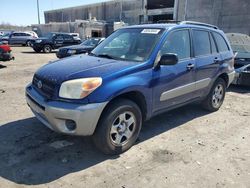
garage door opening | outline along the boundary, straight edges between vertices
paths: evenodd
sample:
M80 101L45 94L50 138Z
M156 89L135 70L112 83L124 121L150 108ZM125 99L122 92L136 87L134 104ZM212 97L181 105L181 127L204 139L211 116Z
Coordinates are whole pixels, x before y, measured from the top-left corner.
M96 38L101 37L102 37L102 31L98 30L92 30L91 35L91 37L98 37Z
M148 17L148 21L152 23L156 23L162 21L173 20L173 14L165 14L161 15L156 15L150 16Z
M148 0L147 3L147 9L149 10L156 9L169 8L173 8L174 6L175 0Z

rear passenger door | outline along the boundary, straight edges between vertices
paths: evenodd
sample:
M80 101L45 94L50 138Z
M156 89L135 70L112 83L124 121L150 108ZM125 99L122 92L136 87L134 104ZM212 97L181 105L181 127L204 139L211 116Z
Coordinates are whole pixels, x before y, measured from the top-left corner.
M12 35L11 33L9 40L9 44L17 44L20 37L19 33L13 33Z
M209 86L212 82L213 79L217 73L220 63L221 59L221 55L219 54L213 37L209 31L205 30L192 29L193 43L194 49L194 53L196 64L196 75L195 79L196 83L196 90L195 95L200 96L201 96L205 95L208 91Z
M73 36L69 35L62 35L64 36L64 40L63 45L64 46L74 45L75 44L74 41Z
M191 45L190 34L189 29L182 29L171 32L167 37L159 53L162 55L169 53L175 53L178 57L179 61L176 65L166 66L162 66L157 70L153 71L154 88L153 91L153 111L155 112L160 111L173 106L187 102L195 97L192 93L195 88L195 60L191 56Z

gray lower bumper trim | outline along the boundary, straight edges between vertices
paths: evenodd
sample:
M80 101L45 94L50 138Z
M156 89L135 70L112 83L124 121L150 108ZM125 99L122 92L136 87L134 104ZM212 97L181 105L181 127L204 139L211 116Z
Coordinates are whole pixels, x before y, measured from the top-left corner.
M85 136L92 135L94 132L102 112L108 102L91 104L84 105L78 104L73 104L62 102L52 101L48 102L44 102L44 98L33 89L26 89L26 100L28 104L32 111L39 120L48 127L54 131L66 134L75 135ZM66 120L73 120L76 124L76 129L72 131L66 127Z

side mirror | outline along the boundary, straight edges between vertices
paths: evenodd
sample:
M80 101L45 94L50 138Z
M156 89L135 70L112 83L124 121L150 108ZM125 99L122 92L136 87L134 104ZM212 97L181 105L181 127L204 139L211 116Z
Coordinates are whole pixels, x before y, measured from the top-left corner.
M167 54L162 55L160 61L159 60L159 65L163 65L167 66L172 65L176 65L178 62L178 58L176 54L169 53Z

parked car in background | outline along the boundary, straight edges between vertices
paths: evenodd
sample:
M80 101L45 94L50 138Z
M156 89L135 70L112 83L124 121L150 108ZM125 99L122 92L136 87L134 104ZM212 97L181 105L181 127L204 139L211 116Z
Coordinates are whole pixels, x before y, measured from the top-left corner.
M235 61L235 65L236 73L235 78L233 82L233 84L240 85L250 86L250 38L248 35L237 33L230 33L226 34L229 41L235 54L236 54Z
M12 52L12 51L9 45L4 42L0 42L0 61L5 61L14 60L14 58L11 52Z
M93 135L94 144L106 154L119 154L129 149L136 141L140 132L143 121L147 120L156 115L192 102L200 102L205 109L213 112L219 110L224 100L226 89L234 78L234 54L224 33L216 27L211 25L193 22L183 22L176 24L152 24L126 27L117 30L101 43L88 55L76 56L55 61L44 66L35 73L32 83L26 87L26 99L29 106L37 118L48 127L53 130L64 134L86 136Z
M81 43L81 39L80 38L76 38L69 34L65 33L49 33L44 37L42 37L32 41L32 45L31 45L35 52L39 52L43 51L45 53L50 53L52 50L57 49L61 47L67 46L80 44Z
M86 40L79 45L75 45L66 47L59 48L59 50L56 54L58 58L62 58L67 57L78 54L90 53L94 48L102 42L105 38L91 38Z
M8 42L9 45L15 45L13 44L18 45L29 46L31 45L31 41L37 38L38 37L33 36L31 33L23 32L11 32L13 33L9 33L3 36L2 35L1 41L5 41Z
M27 33L31 34L33 37L38 38L38 36L36 32L32 31L24 31Z
M80 38L80 37L79 33L70 33L70 35L76 38Z

